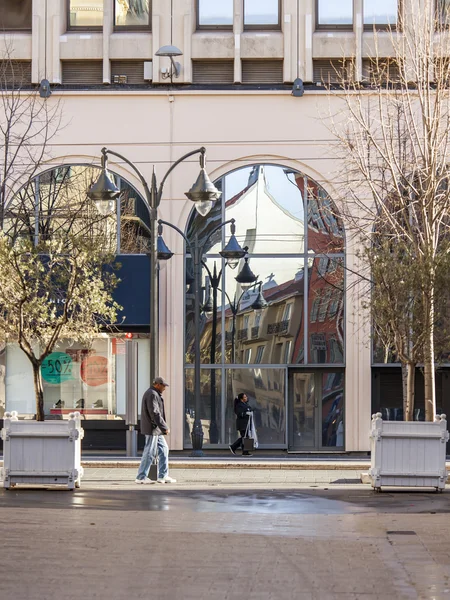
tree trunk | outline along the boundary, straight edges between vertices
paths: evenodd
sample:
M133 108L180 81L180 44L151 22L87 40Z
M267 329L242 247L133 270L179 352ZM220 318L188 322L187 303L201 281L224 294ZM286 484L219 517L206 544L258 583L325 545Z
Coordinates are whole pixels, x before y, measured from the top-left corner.
M429 294L425 295L424 302L424 308L425 320L424 324L426 333L424 344L424 389L425 411L425 421L434 421L436 413L435 391L434 354L434 305L433 290L429 290Z
M33 363L33 375L34 385L36 404L36 421L44 421L44 403L43 388L40 369L40 364Z
M401 364L402 370L403 398L403 417L405 421L414 421L415 388L415 363L411 362Z

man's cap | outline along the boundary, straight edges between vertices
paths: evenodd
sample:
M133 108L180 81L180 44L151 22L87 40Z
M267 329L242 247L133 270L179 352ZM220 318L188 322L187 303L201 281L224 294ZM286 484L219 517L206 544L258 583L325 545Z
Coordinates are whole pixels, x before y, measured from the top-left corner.
M169 384L165 381L163 377L156 377L153 382L154 384L158 384L163 385L167 387L169 387Z

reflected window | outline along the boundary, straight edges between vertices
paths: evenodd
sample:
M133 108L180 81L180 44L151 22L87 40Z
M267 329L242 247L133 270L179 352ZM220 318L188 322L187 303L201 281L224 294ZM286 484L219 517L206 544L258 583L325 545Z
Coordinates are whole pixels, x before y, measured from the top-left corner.
M202 28L231 29L233 24L233 0L222 0L219 2L216 0L197 0L197 21L198 27Z
M279 10L280 6L279 0L244 0L244 28L278 28L280 24Z
M450 18L450 0L436 0L436 18L437 24L443 26L448 27L450 21L449 16Z
M0 29L3 31L12 31L31 30L32 26L32 0L0 0Z
M68 0L68 22L69 28L82 29L102 29L103 23L103 0Z
M114 0L114 24L116 29L149 29L151 25L151 0Z
M398 0L364 0L363 4L364 28L370 30L374 27L389 28L387 27L395 28L397 24L398 10Z
M351 29L353 22L353 0L341 0L337 3L336 0L316 0L316 12L317 28L322 29Z

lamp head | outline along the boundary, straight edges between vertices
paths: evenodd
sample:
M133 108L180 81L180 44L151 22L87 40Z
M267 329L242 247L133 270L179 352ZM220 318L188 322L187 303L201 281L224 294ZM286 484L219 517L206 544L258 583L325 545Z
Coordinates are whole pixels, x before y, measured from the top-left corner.
M173 255L174 253L168 248L163 239L161 233L159 233L157 240L157 257L159 261L166 261L170 259Z
M257 276L253 273L248 263L248 257L245 257L245 262L242 268L238 274L235 278L236 281L241 284L252 284L257 280Z
M111 175L106 167L103 167L96 182L94 182L87 192L87 196L94 202L96 207L100 213L105 216L114 212L116 205L116 200L120 194L120 190L115 184Z
M198 213L202 216L206 216L210 211L215 201L219 199L221 195L221 193L211 181L204 167L202 167L196 181L188 192L184 193L188 198L195 203L195 207Z
M269 306L263 295L262 290L262 284L260 283L258 295L254 302L252 303L251 308L253 310L257 313L260 313Z
M246 251L239 244L235 236L235 231L236 227L233 218L231 225L231 235L228 242L223 250L219 252L222 257L226 259L228 266L232 269L236 268L238 264L240 259L245 257Z

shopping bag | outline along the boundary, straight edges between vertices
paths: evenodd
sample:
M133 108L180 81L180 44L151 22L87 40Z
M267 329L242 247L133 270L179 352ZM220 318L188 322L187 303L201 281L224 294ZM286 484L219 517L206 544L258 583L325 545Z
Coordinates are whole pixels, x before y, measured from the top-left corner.
M258 439L256 429L254 422L254 416L252 413L249 418L249 421L247 429L247 437L253 440L253 446L255 449L258 448Z
M243 440L243 451L245 452L249 452L251 453L254 449L254 440L253 438L245 437Z
M153 481L156 481L158 476L158 463L156 458L155 458L152 463L150 467L149 474L149 479Z

